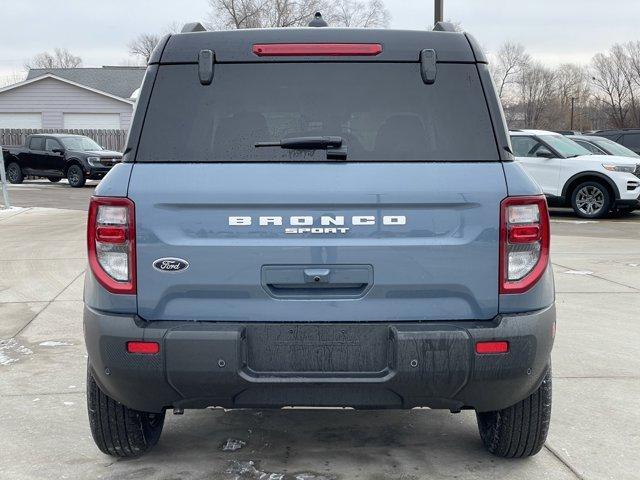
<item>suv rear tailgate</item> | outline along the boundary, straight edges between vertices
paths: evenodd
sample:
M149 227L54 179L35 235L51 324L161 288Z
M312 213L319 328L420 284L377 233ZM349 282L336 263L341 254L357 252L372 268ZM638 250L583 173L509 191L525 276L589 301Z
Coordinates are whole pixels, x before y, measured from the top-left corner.
M135 163L128 192L136 207L138 314L146 320L182 320L256 322L315 322L461 320L494 318L498 310L499 206L507 191L500 162L475 162L419 163L411 162L327 164L323 163L158 163ZM159 271L152 264L163 257L185 260L190 267L176 272ZM331 217L334 221L322 225L321 217Z

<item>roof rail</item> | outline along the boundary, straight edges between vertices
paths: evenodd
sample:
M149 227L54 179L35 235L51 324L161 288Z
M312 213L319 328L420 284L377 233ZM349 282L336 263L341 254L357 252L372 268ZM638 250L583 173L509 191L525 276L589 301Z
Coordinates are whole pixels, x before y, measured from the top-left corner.
M440 21L435 24L433 30L434 31L453 32L457 32L456 28L454 24L450 22L444 22Z
M201 23L197 22L191 22L193 23L189 23L185 24L181 30L181 33L185 33L202 32L206 31L206 29Z

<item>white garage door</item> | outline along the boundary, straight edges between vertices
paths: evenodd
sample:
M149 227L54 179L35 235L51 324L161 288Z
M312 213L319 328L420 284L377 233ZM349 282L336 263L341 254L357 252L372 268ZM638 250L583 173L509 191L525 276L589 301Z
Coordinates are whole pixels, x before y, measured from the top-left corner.
M42 129L42 113L0 113L0 128L9 128L32 129Z
M63 124L65 129L120 129L120 114L90 113L64 113L63 118Z

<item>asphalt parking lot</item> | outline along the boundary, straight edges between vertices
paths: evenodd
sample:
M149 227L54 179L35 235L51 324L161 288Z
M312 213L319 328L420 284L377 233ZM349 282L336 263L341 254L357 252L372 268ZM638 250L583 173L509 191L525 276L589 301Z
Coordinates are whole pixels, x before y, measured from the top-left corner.
M182 416L168 415L162 439L150 454L138 460L119 461L101 454L90 439L84 396L86 355L82 335L82 286L85 267L85 207L94 188L72 189L62 183L30 182L10 188L13 204L24 207L0 213L0 478L21 480L54 478L276 480L369 479L373 480L472 479L639 479L640 466L640 215L596 221L581 221L567 212L554 212L552 257L557 285L558 329L553 359L554 390L553 415L548 443L538 456L524 460L505 460L492 457L482 449L472 411L458 414L428 410L394 411L308 410L255 411L189 410ZM221 450L227 439L243 440L245 446L233 452Z

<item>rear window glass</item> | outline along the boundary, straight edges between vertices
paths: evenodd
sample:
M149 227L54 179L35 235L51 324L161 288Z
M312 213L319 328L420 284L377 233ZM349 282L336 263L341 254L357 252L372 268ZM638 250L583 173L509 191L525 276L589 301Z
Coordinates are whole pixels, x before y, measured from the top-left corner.
M199 84L197 65L160 65L142 132L136 161L224 162L229 161L306 161L327 159L325 151L285 150L278 147L256 148L254 143L306 136L340 136L348 152L347 161L472 161L495 160L499 158L488 111L476 67L470 64L439 64L436 83L432 85L423 84L418 63L272 63L216 64L214 81L209 87Z
M45 141L44 137L31 137L29 145L29 149L33 150L44 151Z
M628 147L637 149L640 148L640 134L625 134L623 138L623 144Z

